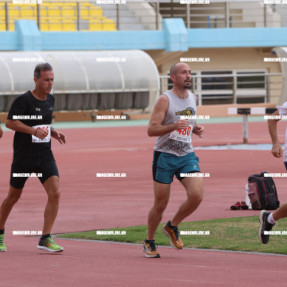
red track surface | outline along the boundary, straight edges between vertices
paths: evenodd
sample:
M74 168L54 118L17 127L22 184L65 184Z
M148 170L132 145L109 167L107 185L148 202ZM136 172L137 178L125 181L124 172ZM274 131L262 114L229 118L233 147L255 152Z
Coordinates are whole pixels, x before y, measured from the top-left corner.
M12 235L13 230L41 230L43 213L46 197L43 188L37 179L30 179L27 183L22 197L13 210L8 220L6 228L6 240L8 252L0 255L5 258L5 263L2 267L0 286L52 286L63 286L64 284L88 286L153 286L163 283L167 286L256 286L260 284L282 286L287 275L283 268L286 257L254 255L188 250L178 252L168 248L161 248L162 259L150 260L143 257L140 246L133 246L62 240L57 239L65 248L64 254L47 255L36 249L37 239ZM60 173L62 194L60 210L54 229L55 233L146 224L147 214L153 201L151 170L152 152L155 138L147 138L146 127L127 127L123 128L74 129L64 130L68 137L68 143L62 146L53 141L53 149ZM230 205L245 198L244 187L250 174L262 171L275 172L285 172L281 159L274 159L269 151L227 151L198 151L202 172L210 172L210 178L205 178L205 196L200 208L186 220L198 220L236 216L256 215L257 211L230 211ZM242 143L242 124L210 124L205 126L206 132L204 139L194 139L195 146L215 144ZM12 155L12 133L7 132L0 142L0 174L0 201L6 196ZM270 143L266 123L249 123L250 143ZM174 181L170 203L164 215L163 222L172 217L185 195L179 183ZM123 172L127 174L127 178L96 178L96 172ZM287 201L287 194L284 190L286 179L275 179L281 201ZM284 139L284 124L280 124L279 129L280 138ZM272 283L267 284L268 278L272 278ZM256 267L256 277L252 269Z

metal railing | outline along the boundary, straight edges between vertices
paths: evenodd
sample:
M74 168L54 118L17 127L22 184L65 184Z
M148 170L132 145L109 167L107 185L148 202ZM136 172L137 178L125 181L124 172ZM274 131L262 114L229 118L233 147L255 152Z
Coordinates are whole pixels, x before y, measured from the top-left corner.
M249 2L233 1L211 2L208 4L181 4L179 0L168 0L160 3L160 13L163 18L183 18L187 28L221 28L244 27L278 27L287 26L287 14L287 9L285 9L284 5L276 5L264 4L264 1L247 1ZM191 3L193 1L186 1Z
M74 15L64 15L65 20L70 20L74 22L75 26L74 30L89 30L89 20L83 16L82 7L87 3L92 3L96 6L100 6L103 11L103 16L114 21L117 30L157 30L161 29L161 22L162 18L183 18L187 28L222 28L245 27L278 27L287 26L287 8L282 5L265 5L263 1L250 1L246 2L230 1L214 2L210 1L210 4L180 4L180 0L154 1L141 1L136 2L130 1L122 1L123 4L104 5L105 1L108 3L111 0L100 0L82 1L65 1L61 3L74 5ZM12 13L11 4L14 2L8 1L0 8L5 10L4 15L0 16L0 26L5 25L7 31L11 28L15 19L15 13ZM25 5L33 7L33 19L35 19L40 27L43 19L42 7L40 3L55 5L62 1L52 2L41 2L41 0L34 0L38 1L37 8L33 5L27 4ZM103 23L103 20L93 15L92 19L98 19L99 23ZM26 3L33 0L17 0L17 3L21 2ZM94 8L92 7L87 7L88 11ZM60 14L55 9L55 15ZM17 4L13 4L14 9Z
M270 102L271 98L280 97L282 86L282 74L278 73L250 72L252 73L244 72L245 73L237 72L232 72L224 74L208 74L202 75L200 72L192 75L192 81L190 90L197 96L198 104L199 106L209 104L232 104L255 103L266 103ZM166 90L172 88L172 83L169 78L169 76L160 76L160 95Z

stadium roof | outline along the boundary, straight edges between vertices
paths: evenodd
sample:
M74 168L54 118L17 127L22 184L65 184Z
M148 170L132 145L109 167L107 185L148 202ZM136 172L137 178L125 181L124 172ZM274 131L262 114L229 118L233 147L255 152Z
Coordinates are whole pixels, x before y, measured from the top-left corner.
M28 90L34 88L33 76L33 72L36 65L41 62L49 62L53 67L55 78L53 92L55 94L122 93L149 92L150 96L150 105L153 105L156 96L159 90L159 75L155 64L150 56L144 52L139 50L131 50L127 51L65 51L13 52L4 52L0 53L0 95L19 95Z

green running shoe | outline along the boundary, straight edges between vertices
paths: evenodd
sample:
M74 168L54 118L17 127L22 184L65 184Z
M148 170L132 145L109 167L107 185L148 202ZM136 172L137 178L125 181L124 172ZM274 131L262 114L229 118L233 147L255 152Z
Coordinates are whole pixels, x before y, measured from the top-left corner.
M46 251L53 252L60 252L64 250L64 248L56 244L53 239L52 236L49 236L48 238L44 240L40 240L38 246L37 244L37 248L42 249Z
M0 234L0 252L6 252L7 250L6 246L4 242L4 234Z

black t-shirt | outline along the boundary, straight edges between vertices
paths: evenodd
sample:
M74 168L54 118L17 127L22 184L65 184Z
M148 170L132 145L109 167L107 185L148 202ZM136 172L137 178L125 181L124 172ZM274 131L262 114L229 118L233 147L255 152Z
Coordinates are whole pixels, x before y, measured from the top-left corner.
M8 120L18 120L25 124L29 126L44 125L50 125L52 121L52 116L54 105L55 97L49 93L46 99L42 101L37 99L32 95L31 91L27 91L27 92L20 96L16 98L11 107L8 116ZM14 160L25 159L33 159L35 160L41 157L47 157L51 156L53 157L51 149L51 141L38 143L32 142L32 135L30 134L18 132L16 130L14 137L14 141L13 145L14 149Z

